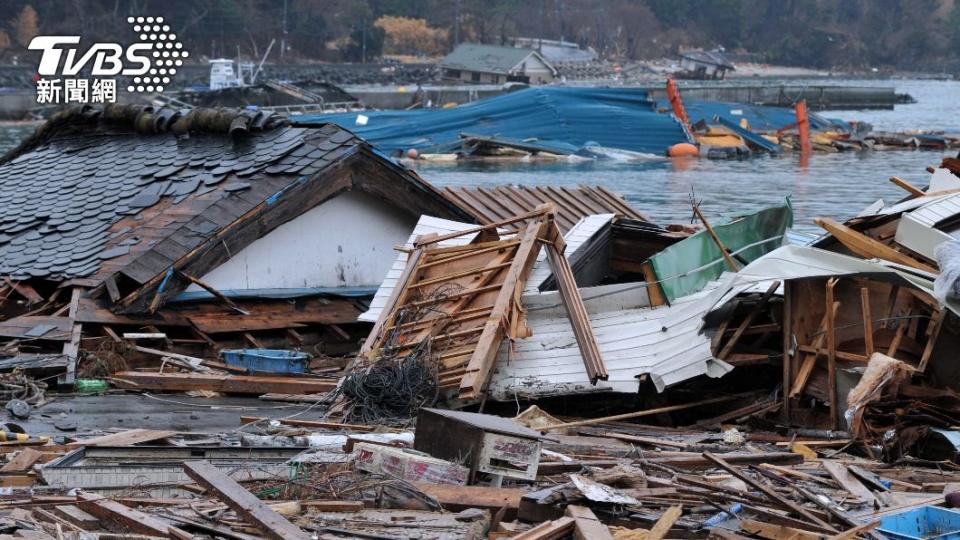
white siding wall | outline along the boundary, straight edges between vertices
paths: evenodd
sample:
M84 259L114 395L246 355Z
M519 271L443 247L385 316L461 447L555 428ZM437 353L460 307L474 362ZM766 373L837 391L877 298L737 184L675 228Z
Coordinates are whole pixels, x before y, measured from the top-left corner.
M318 206L278 228L234 255L231 259L201 278L219 290L243 289L375 286L382 281L397 256L392 247L405 243L417 220L385 203L362 193L348 192ZM188 291L201 290L194 285Z

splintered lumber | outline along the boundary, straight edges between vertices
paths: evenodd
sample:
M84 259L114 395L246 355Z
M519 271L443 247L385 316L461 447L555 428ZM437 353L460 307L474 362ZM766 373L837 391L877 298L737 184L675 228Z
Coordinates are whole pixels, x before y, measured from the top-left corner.
M601 354L587 311L579 292L574 275L569 263L558 244L562 239L555 223L551 221L549 226L559 241L550 242L546 246L549 264L557 281L559 290L583 359L584 365L591 383L595 385L598 380L608 380L609 374Z
M206 461L188 461L183 464L185 473L196 482L215 494L223 502L245 519L259 528L270 538L278 540L308 540L310 536L299 528L291 523L220 470Z
M740 519L740 525L741 529L746 532L760 537L765 539L774 540L788 539L793 540L821 540L825 537L822 534L767 522L751 519Z
M146 442L162 439L176 435L176 431L153 430L137 428L120 432L72 442L66 446L130 446Z
M259 376L223 375L188 373L165 373L124 371L114 374L112 381L126 388L144 390L171 391L208 390L217 392L260 395L266 393L307 394L333 391L336 387L337 381L306 378Z
M595 514L589 508L576 505L568 505L565 511L565 515L574 519L574 540L614 540L607 526L598 520Z
M924 348L918 367L918 371L924 372L933 352L946 316L945 310L939 308L932 317L927 330L927 342Z
M816 524L821 527L832 532L837 532L833 527L794 502L785 498L768 486L743 473L719 457L709 452L704 452L702 456L725 470L751 487L759 491L772 501L781 507Z
M875 258L886 260L935 274L939 273L937 269L927 264L923 263L853 229L828 218L815 218L814 221L832 235L855 254L868 259Z
M62 519L84 530L93 530L99 527L99 521L96 517L74 505L60 505L52 507L52 513L58 516Z
M189 534L157 517L131 508L120 503L95 494L81 493L78 497L77 507L102 521L114 525L108 529L154 536L180 538L191 538Z
M668 534L670 529L673 525L680 517L682 513L682 506L672 506L665 512L650 530L646 537L646 540L661 540Z
M599 424L641 417L654 415L697 407L742 398L742 395L728 395L684 404L668 406L611 416L575 421L547 426L539 428L542 431L548 431L573 427Z
M512 537L515 540L556 540L562 538L574 530L575 522L574 518L570 517L561 517L559 519L542 523L530 529Z

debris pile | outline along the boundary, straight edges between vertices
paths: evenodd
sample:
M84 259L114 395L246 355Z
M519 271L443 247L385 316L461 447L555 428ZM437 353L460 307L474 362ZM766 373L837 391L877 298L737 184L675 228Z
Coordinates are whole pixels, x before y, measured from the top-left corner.
M820 217L825 234L806 245L790 244L791 202L710 221L692 200L693 225L660 227L603 188L436 188L335 125L293 127L267 114L195 109L187 114L136 106L65 112L0 163L6 214L0 215L3 282L0 307L0 399L5 406L0 448L0 534L30 538L145 537L176 538L900 538L959 533L960 402L953 351L957 351L959 168L951 157L933 169L926 189L892 178L907 196L891 205L880 201L844 223ZM50 189L49 200L17 195L15 187Z

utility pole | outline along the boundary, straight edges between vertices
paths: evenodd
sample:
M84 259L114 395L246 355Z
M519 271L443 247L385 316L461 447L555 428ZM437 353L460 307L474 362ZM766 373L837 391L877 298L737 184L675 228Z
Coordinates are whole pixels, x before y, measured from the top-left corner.
M282 61L286 49L287 25L288 1L284 0L283 5L282 32L280 52L280 57Z

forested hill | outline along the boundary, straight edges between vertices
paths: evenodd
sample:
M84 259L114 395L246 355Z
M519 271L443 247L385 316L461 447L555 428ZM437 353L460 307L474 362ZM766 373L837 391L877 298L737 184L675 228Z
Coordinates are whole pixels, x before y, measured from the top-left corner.
M369 61L383 55L436 56L448 52L457 41L504 43L517 36L562 39L593 47L605 57L620 60L650 59L673 55L682 47L724 47L729 51L749 53L756 61L828 69L902 69L957 72L960 65L960 4L955 0L0 0L0 63L21 55L32 34L79 34L89 41L119 41L132 33L125 20L128 15L162 15L196 56L236 56L238 47L244 55L261 56L272 39L284 43L284 60Z

